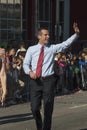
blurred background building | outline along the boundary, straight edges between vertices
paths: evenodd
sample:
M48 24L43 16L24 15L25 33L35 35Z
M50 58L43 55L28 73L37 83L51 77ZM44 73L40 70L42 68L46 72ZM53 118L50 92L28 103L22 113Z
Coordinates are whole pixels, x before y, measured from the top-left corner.
M49 29L51 37L51 41L56 42L60 42L67 39L69 36L73 34L73 30L72 26L74 21L78 23L81 32L80 35L80 39L81 47L82 47L84 43L84 46L87 46L87 38L86 34L87 22L87 14L86 12L87 0L82 1L82 0L79 1L79 2L75 0L0 0L0 44L8 42L12 44L13 44L14 41L16 43L20 41L26 41L24 42L28 45L27 46L32 43L32 44L36 42L35 34L38 28L41 27L46 27Z

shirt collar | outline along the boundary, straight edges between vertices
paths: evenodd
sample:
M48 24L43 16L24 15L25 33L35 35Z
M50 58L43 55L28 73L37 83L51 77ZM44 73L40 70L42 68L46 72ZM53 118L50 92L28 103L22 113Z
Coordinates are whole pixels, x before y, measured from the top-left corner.
M40 47L41 49L42 46L38 41L38 45L37 43L38 47ZM44 47L49 47L50 46L49 42L46 46L45 44Z

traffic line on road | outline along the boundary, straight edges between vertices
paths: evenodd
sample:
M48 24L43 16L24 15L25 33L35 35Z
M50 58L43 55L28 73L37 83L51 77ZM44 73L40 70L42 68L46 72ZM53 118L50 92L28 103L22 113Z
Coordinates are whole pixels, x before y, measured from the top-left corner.
M71 107L70 108L70 109L81 108L82 107L86 107L87 105L87 104L82 104L84 105L80 105L76 106L78 105Z

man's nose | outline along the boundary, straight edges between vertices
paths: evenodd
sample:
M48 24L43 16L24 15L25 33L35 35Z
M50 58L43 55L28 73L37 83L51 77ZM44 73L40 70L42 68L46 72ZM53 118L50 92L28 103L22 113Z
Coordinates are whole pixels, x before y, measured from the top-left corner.
M49 38L49 35L46 36Z

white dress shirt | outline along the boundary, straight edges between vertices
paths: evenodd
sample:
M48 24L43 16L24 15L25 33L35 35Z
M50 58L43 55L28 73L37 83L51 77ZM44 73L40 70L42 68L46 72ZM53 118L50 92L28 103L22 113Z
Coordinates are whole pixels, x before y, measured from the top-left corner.
M61 52L62 51L69 47L73 41L74 42L77 38L78 36L79 35L75 34L73 35L65 41L59 44L53 45L48 44L44 46L44 59L42 69L42 77L48 76L54 74L53 66L54 64L54 59L55 53ZM23 68L26 74L30 74L29 73L31 70L32 67L32 71L35 73L36 73L36 69L39 56L41 47L42 46L39 42L38 44L33 46L29 47L26 53L23 63Z

